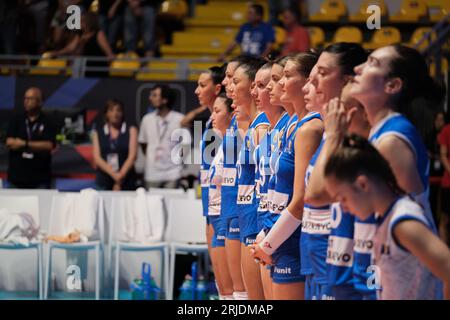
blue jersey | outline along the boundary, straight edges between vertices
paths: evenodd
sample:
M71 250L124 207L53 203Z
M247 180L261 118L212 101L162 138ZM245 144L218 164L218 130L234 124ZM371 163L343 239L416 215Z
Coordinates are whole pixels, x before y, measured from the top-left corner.
M271 154L276 153L281 145L282 137L283 137L286 125L289 120L289 115L285 112L280 117L275 126L268 131L261 142L256 148L254 153L256 166L255 182L256 186L256 198L258 202L258 229L262 229L264 221L269 211L268 210L267 196L269 181L273 173L271 169L270 162Z
M302 274L307 275L313 275L316 283L320 285L328 284L326 259L328 244L328 239L331 229L331 210L329 205L318 207L305 203L303 212L301 241L302 267ZM307 188L311 174L325 141L325 134L318 148L311 159L305 175L305 188Z
M209 119L206 124L200 143L201 161L200 175L201 193L202 199L203 215L206 216L208 215L208 206L209 198L208 194L209 190L209 184L208 175L210 167L212 161L211 156L208 156L204 153L208 142L207 137L210 129L212 129L212 121L213 120Z
M275 39L275 34L272 25L267 23L262 22L255 26L249 23L246 23L241 26L239 31L235 38L236 43L239 43L241 47L241 53L244 55L254 56L258 56L262 55L266 48L268 43L273 43Z
M221 197L222 195L221 210L221 215L225 218L230 218L237 217L236 206L236 200L238 188L237 181L237 170L236 166L239 147L240 149L241 140L239 136L237 122L235 117L233 117L230 126L227 130L222 142L223 154L223 175Z
M237 212L240 217L240 222L242 217L249 217L249 219L245 218L245 225L240 224L241 234L243 237L257 232L257 207L257 203L255 195L255 164L253 155L255 151L256 144L254 140L255 130L262 125L270 125L265 113L259 113L251 123L245 136L238 158L237 168L238 174L238 192L236 200L236 206Z
M353 279L353 253L354 221L355 220L354 216L347 212L343 211L341 206L338 202L331 205L331 230L328 242L327 261L326 259L328 270L328 284L332 286L346 286L353 287L354 283Z
M278 172L279 160L282 153L286 148L287 139L295 135L295 129L297 125L298 117L295 113L294 115L289 118L284 127L281 131L281 139L279 139L277 145L275 145L273 150L270 155L269 162L271 173L268 184L267 189L268 199L267 197L268 205L267 209L270 213L269 202L275 191L276 179L276 173ZM263 227L270 229L275 223L279 216L280 215L275 216L271 214L267 214L263 222Z
M398 113L391 113L371 129L369 140L375 147L382 138L391 135L398 137L407 144L415 154L417 171L420 176L425 192L419 195L414 195L419 203L425 208L427 218L430 222L430 224L435 230L435 225L429 207L428 194L429 161L426 149L418 132L411 122L404 116ZM370 264L373 251L373 238L376 228L376 221L373 216L362 222L357 217L355 220L355 236L354 261L355 287L363 293L374 292L367 288L367 279L371 274L366 271Z
M283 151L278 159L278 163L275 168L274 177L274 188L269 191L268 199L270 216L268 217L269 223L273 225L278 219L281 213L288 205L292 199L294 187L295 167L295 145L296 131L306 123L314 119L320 119L320 113L312 112L303 117L296 125L294 130L290 134L288 133Z

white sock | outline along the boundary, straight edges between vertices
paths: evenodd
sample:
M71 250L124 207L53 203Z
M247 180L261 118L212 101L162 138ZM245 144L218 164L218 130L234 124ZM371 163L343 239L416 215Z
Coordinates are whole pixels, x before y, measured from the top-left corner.
M234 300L234 295L219 295L219 300Z
M248 296L247 292L243 291L245 292L238 292L237 291L233 292L234 301L235 300L248 300Z

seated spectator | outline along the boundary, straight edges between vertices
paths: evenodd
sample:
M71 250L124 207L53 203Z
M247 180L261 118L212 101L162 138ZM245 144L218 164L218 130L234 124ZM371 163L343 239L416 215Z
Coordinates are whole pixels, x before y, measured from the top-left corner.
M240 45L242 55L255 56L267 56L270 52L275 39L275 35L273 27L269 24L263 22L264 12L263 6L256 4L250 4L248 11L248 22L242 25L234 40L227 48L224 53L217 60L222 61L234 50L237 45Z
M10 188L46 189L50 188L51 182L51 152L54 148L56 144L56 130L54 125L50 119L42 112L42 94L39 88L33 87L25 91L24 102L25 112L15 115L9 123L7 134L6 145L9 150L8 183Z
M289 9L285 9L283 12L283 24L286 30L286 38L281 50L280 56L285 56L291 54L303 52L307 52L310 48L310 39L309 34L306 28L302 27L298 22L298 15L293 10Z
M444 172L441 183L441 208L442 212L441 219L439 225L439 232L442 240L450 246L450 200L449 202L450 194L450 123L447 123L442 129L438 135L438 141L440 146L440 150L441 160L443 166Z
M67 12L67 7L72 5L76 5L80 6L82 4L82 0L58 0L58 6L56 10L50 23L51 31L52 29L51 42L53 48L59 48L63 47L65 43L67 38L70 37L70 33L66 26L66 22L68 17ZM81 6L82 10L84 8Z
M23 28L19 35L19 38L24 39L24 48L28 54L34 54L38 53L41 54L45 51L47 28L48 30L48 19L47 19L49 8L49 0L28 0L22 2L21 13L21 24L19 29Z
M134 169L134 163L136 159L137 151L137 128L128 124L124 121L124 106L122 102L114 99L107 101L104 109L105 119L104 124L96 128L92 135L94 160L97 167L96 183L99 190L136 190L136 175Z
M160 0L128 0L128 4L125 10L124 37L125 48L127 52L136 52L139 36L142 35L144 46L145 56L150 57L154 56L155 46L155 30L156 10L160 4Z
M88 12L83 14L81 18L81 33L74 37L70 43L61 50L50 52L50 56L53 57L68 55L82 56L107 56L111 60L115 57L113 52L103 31L99 30L98 17L96 14Z
M172 156L173 150L179 142L172 140L172 133L182 127L180 123L183 118L183 114L172 110L174 99L173 91L168 86L159 84L150 91L150 99L155 111L145 115L142 120L139 132L139 142L146 159L145 162L145 180L147 188L174 188L178 187L178 182L181 177L183 165L175 162Z
M11 55L16 53L16 37L18 14L18 5L17 1L13 0L4 0L0 2L0 26L1 30L0 37L0 54L6 54Z
M106 36L110 46L114 49L116 44L117 39L122 26L125 6L126 3L125 0L99 0L99 19L100 29L104 32Z

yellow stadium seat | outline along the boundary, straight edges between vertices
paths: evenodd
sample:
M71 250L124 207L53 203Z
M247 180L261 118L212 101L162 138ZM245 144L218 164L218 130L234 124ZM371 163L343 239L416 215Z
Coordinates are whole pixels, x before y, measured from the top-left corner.
M110 76L129 77L133 76L134 73L139 70L140 65L139 58L137 54L133 53L127 54L119 54L115 60L111 64L109 72ZM125 59L133 59L131 60L123 60ZM121 69L128 69L126 70L119 70Z
M380 9L381 16L384 17L388 15L388 12L387 7L384 1L385 0L364 0L361 4L359 9L356 13L349 15L349 21L354 22L366 22L370 14L366 12L369 5L376 5L381 8Z
M450 14L450 0L428 0L427 2L429 17L430 17L430 21L434 22L438 22L439 21L449 14Z
M392 44L399 43L401 42L401 36L400 32L397 28L393 27L383 27L383 28L375 30L372 37L371 41L363 44L364 48L369 49L374 49Z
M173 45L181 47L184 46L199 46L203 47L216 48L225 48L234 40L234 35L207 33L200 33L200 34L188 32L175 32L173 35Z
M183 0L166 0L161 4L159 12L160 14L173 16L179 19L182 19L186 17L188 13L188 7L187 3Z
M348 26L346 27L341 27L337 29L333 37L333 42L349 42L362 43L363 39L363 35L360 29L356 27Z
M325 34L323 30L319 27L314 26L312 27L307 27L308 32L310 37L311 45L312 48L316 48L323 45L325 41Z
M421 27L416 29L412 35L408 45L414 48L416 44L418 44L421 39L433 30L432 29L431 27ZM430 38L433 42L436 38L436 36L435 32L432 32L430 36L432 36L431 37L427 37L416 49L420 50L424 50L430 43Z
M402 0L400 10L399 12L390 16L390 22L417 22L428 15L427 6L425 0Z
M99 0L93 0L89 8L89 12L96 13L98 13L99 5Z
M341 0L324 0L321 5L319 12L315 14L309 16L309 20L315 22L328 22L326 21L334 22L338 21L347 14L347 9L345 3Z
M443 57L441 61L441 69L440 73L441 75L445 75L448 72L449 68L448 60L444 57ZM436 75L436 65L434 61L431 61L430 66L430 75L433 77L437 76Z
M42 56L38 63L37 67L30 69L30 74L35 75L58 75L64 73L65 69L67 65L67 60L65 59L55 59L49 58L49 53L45 52ZM56 68L54 69L45 69L47 68ZM60 69L55 69L58 68Z
M214 66L218 66L221 65L217 63L212 61L207 61L209 62L193 62L189 64L189 80L192 81L197 81L200 74L201 73L205 71L209 68Z
M274 47L277 49L282 47L282 46L286 40L286 33L285 29L278 26L274 26L275 34L275 42Z
M177 80L176 68L177 70L177 62L155 61L150 61L146 66L152 71L141 71L136 74L136 80L145 80L147 81L152 80L156 81L163 80Z

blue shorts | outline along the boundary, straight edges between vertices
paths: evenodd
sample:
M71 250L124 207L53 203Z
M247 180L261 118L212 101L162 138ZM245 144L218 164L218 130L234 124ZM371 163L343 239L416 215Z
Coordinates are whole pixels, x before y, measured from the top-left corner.
M210 216L209 219L214 231L212 238L211 246L212 248L223 247L225 246L226 224L226 219L223 218L219 216Z
M246 208L246 211L242 210L238 216L241 239L240 239L242 243L246 244L246 237L253 237L253 235L255 235L255 239L260 230L258 230L258 225L256 208L255 207L253 211L249 208Z
M237 217L233 217L235 218L229 218L227 219L226 238L230 240L240 240L240 235L239 222Z
M248 246L252 245L256 243L256 240L257 234L254 234L246 236L241 239L241 243L242 243L246 246Z
M272 254L273 264L271 270L271 276L274 283L283 284L288 283L305 282L305 277L300 274L301 258L300 260L299 241L300 237L301 227L300 227ZM267 234L269 230L266 230L266 234Z
M206 224L209 225L210 223L210 221L209 216L205 216L206 220Z
M317 300L316 292L316 288L314 280L314 276L311 274L305 276L305 300Z
M363 295L356 290L353 285L345 285L343 286L332 286L332 295L334 296L335 300L363 300Z

